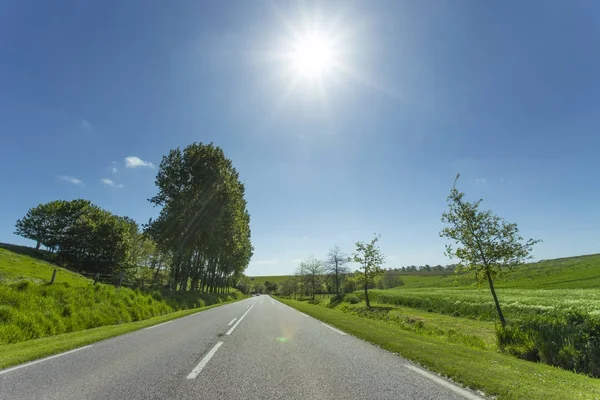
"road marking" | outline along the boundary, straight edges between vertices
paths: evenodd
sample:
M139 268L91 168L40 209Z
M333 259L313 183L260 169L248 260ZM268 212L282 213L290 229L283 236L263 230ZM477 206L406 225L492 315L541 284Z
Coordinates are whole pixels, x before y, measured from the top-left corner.
M62 353L51 356L37 360L27 363L10 368L2 370L0 370L0 375L16 370L29 366L46 361L52 359L73 353L79 351L92 347L94 345L89 345L82 347Z
M236 321L237 318L238 317L234 318L233 319L233 320L227 325L230 326Z
M165 322L158 324L148 327L147 327L142 330L146 330L161 326L167 324L171 322L174 322L172 321L169 321Z
M226 335L231 335L231 334L243 319L250 311L252 308L256 303L253 303L248 309L233 326L230 330L226 332Z
M195 379L202 370L207 364L217 351L223 343L224 342L218 342L202 359L194 369L188 374L187 379Z
M343 332L324 323L321 324L323 325L342 335L346 335L347 334Z
M467 399L472 400L482 400L482 398L466 390L454 385L447 381L435 375L425 371L422 369L412 365L403 365L407 368L451 390L461 395Z

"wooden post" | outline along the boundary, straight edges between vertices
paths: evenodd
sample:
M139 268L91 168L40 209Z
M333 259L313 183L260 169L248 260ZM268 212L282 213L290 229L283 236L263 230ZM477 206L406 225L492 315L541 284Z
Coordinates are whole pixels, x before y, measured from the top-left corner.
M57 272L57 269L54 269L53 272L52 277L50 283L50 285L54 284Z
M125 271L122 270L119 275L118 283L117 284L117 288L120 288L122 284L122 282L124 278Z
M93 284L96 285L99 279L100 275L101 274L97 273L94 276L94 280Z

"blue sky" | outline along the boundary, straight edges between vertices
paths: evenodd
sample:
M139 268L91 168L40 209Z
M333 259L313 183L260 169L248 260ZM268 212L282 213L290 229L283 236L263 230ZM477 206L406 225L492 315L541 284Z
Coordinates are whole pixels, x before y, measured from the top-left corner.
M322 258L335 243L350 253L356 240L369 240L375 232L382 234L381 246L391 266L449 263L443 254L444 241L438 237L445 200L457 171L462 174L460 185L470 199L484 198L484 205L519 225L524 236L544 239L533 252L538 259L593 253L600 249L600 158L600 78L600 5L592 1L551 2L403 1L305 2L101 1L32 1L0 2L0 163L3 184L0 199L0 242L29 243L13 234L15 221L34 205L56 199L85 198L111 211L144 222L158 213L146 200L154 194L156 167L169 149L198 141L219 144L233 161L246 186L255 253L247 275L288 274L310 253ZM295 75L285 57L296 34L308 28L322 30L335 39L335 66L316 81Z

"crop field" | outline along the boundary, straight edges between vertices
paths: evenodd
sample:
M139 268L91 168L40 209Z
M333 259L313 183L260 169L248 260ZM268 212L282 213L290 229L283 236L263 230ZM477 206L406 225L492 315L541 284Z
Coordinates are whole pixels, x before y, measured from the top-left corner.
M379 303L390 304L410 307L443 314L485 320L498 320L492 297L488 288L475 289L457 288L434 288L420 289L400 287L386 290L373 290L369 292L370 298ZM503 311L508 319L521 320L541 315L556 315L568 312L577 311L596 316L600 315L600 289L512 289L498 288L497 292ZM361 292L357 292L357 296L363 296Z

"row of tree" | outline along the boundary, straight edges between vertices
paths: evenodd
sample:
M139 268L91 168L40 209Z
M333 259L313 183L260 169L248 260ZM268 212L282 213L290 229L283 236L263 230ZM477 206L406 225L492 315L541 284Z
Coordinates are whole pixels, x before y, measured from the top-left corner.
M210 144L195 143L182 150L178 148L163 157L156 179L158 193L148 201L161 208L158 218L149 221L142 229L133 219L115 215L85 200L79 199L71 201L57 200L30 209L25 216L16 222L16 234L34 240L38 250L42 246L54 254L69 269L94 273L112 274L127 269L129 282L143 287L146 282L165 284L160 275L168 274L168 285L173 290L195 290L221 292L234 285L248 265L253 250L250 239L250 219L244 196L245 189L236 170L220 148Z
M162 208L158 217L147 224L146 231L161 250L171 255L170 270L172 290L197 290L213 292L222 292L236 283L249 263L253 250L251 243L250 218L244 197L245 189L239 178L238 173L219 147L209 144L195 143L182 150L178 148L170 151L162 160L156 179L158 193L150 199L151 203Z

